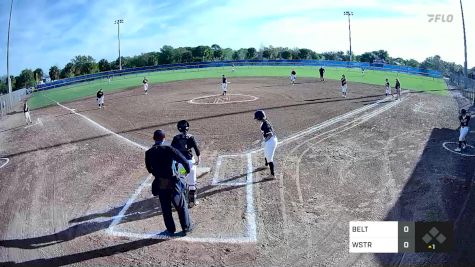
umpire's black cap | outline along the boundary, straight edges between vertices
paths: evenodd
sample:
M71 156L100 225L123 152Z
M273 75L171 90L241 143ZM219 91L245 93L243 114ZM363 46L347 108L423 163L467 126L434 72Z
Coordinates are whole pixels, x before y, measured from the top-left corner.
M155 131L153 137L154 140L159 141L163 140L165 137L165 132L163 130L159 129Z

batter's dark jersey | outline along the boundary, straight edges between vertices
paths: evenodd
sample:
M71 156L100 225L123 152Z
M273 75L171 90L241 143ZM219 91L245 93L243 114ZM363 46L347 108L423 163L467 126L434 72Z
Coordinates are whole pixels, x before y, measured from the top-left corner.
M390 83L388 82L385 83L385 84L388 89L390 87Z
M104 93L102 91L98 91L97 94L97 98L101 98L102 97Z
M223 85L225 83L227 83L227 78L225 77L222 78L222 81Z
M147 81L149 80L145 79L143 80L143 84L145 84L149 82Z
M468 124L471 118L470 115L465 115L465 116L464 118L461 114L459 117L460 125L462 127L468 127Z
M264 120L261 126L261 130L266 141L271 138L271 137L275 135L273 128L271 124L268 120Z
M200 151L198 147L197 143L193 135L189 134L177 134L173 139L171 145L173 147L180 151L187 160L191 160L193 156L192 151L192 149L194 149L197 156L199 157L200 155Z
M320 77L323 77L325 70L322 68L319 69Z
M400 82L398 81L396 81L395 88L399 90L400 88Z
M25 102L24 106L23 111L24 109L24 113L29 112L29 108L27 104Z
M346 85L346 82L347 84L346 78L342 78L341 80L341 84L342 86Z

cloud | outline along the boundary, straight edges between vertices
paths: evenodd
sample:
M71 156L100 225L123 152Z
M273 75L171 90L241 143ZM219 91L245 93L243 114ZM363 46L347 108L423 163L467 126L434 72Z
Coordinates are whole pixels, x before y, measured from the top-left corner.
M158 51L163 45L182 46L210 45L216 43L224 47L239 48L266 45L310 48L318 52L339 50L348 51L348 26L343 11L350 10L354 12L352 19L352 41L354 53L383 49L388 50L392 57L414 58L420 61L427 57L439 54L445 60L463 63L463 41L459 4L459 0L376 0L356 1L350 0L332 1L316 0L293 3L282 0L230 0L226 1L208 0L189 1L115 0L88 1L82 0L56 1L49 0L15 1L12 22L11 51L11 72L17 75L23 69L41 67L47 72L51 65L62 67L76 55L91 55L97 60L104 58L114 61L117 57L117 28L113 20L124 19L121 29L121 52L125 57L151 51ZM464 1L466 15L467 39L469 46L469 66L475 65L475 51L470 41L474 39L475 17L469 15L469 10L475 10L475 1ZM438 22L428 23L429 13L453 15L454 19L451 23ZM9 7L7 1L0 1L0 25L7 25ZM0 62L5 62L6 48L5 43L0 43ZM1 26L0 36L6 36L7 26ZM6 73L5 64L0 64L0 73Z

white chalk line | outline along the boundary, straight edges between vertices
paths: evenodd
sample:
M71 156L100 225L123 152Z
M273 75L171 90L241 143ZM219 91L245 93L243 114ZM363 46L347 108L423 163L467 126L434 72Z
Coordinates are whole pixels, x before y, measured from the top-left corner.
M250 97L250 99L244 100L229 101L225 101L221 100L221 94L216 94L218 95L210 95L199 97L194 98L188 101L188 103L192 104L201 105L219 105L224 104L237 103L250 102L258 100L259 98L255 96L242 94L226 94L227 97L232 96L241 96ZM218 97L214 99L213 103L202 103L196 102L196 100L205 99L205 98L209 98L212 97Z
M0 169L7 165L9 163L9 159L7 158L0 158L1 160L5 160L5 164L4 162L0 167Z
M252 200L250 208L247 202L246 205L246 219L253 219L253 221L247 221L247 225L250 232L244 234L245 236L249 236L251 238L232 237L234 238L210 238L188 237L181 237L176 240L191 242L198 242L221 243L232 243L255 242L256 234L251 231L256 228L255 213ZM132 238L150 238L150 234L141 234L125 232L119 232L114 230L114 227L119 224L127 210L138 196L146 185L149 183L149 179L153 176L149 175L136 190L134 194L128 200L117 216L116 216L106 231L109 234L115 236L124 236ZM134 145L146 151L148 148L133 141L108 129L82 114L77 113L76 111L65 106L55 101L59 106L66 109L75 114L80 116L99 128L107 132L116 136L130 144ZM252 192L252 188L246 190L246 193ZM249 210L253 214L247 214ZM249 195L245 197L249 200ZM160 239L160 236L155 237ZM251 201L253 196L251 195Z
M246 183L247 181L246 190L246 197L247 205L246 210L247 228L248 238L256 243L257 239L257 229L255 212L253 194L253 176L252 167L253 169L252 162L252 154L248 152L247 157L247 172Z
M470 155L461 153L453 150L447 147L447 144L456 144L458 147L458 143L456 142L444 142L442 145L446 150L455 154L457 154L461 156L468 157L475 157L475 155ZM474 147L470 145L467 145L467 147L471 147L469 148L474 149Z
M37 118L37 122L33 124L25 126L24 128L26 129L39 124L39 125L43 126L43 124L39 118Z

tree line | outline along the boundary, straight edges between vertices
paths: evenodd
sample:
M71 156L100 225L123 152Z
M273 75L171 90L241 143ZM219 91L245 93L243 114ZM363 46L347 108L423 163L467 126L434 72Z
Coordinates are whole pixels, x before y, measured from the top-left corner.
M182 47L174 48L168 45L164 45L158 52L149 52L138 55L125 57L121 57L122 68L131 68L166 64L229 60L251 60L253 59L264 60L287 59L285 60L300 59L349 61L349 52L335 51L318 53L310 49L302 48L272 47L274 46L263 47L256 49L252 47L235 50L228 48L223 48L216 44L210 46ZM382 61L389 64L413 67L417 68L438 70L445 75L455 72L459 73L463 72L463 66L450 62L443 61L439 55L427 58L422 62L412 59L394 58L389 56L388 52L384 50L379 50L364 53L360 55L353 55L353 60L359 62L367 62ZM51 80L55 80L106 71L119 69L119 57L114 61L109 61L106 59L101 59L97 62L92 56L86 55L78 55L73 58L62 68L52 65L47 73ZM12 86L13 90L32 87L39 83L46 75L40 67L34 70L30 69L25 69L17 76L11 76ZM4 93L8 92L6 75L0 78L0 93ZM474 78L475 67L468 72Z

